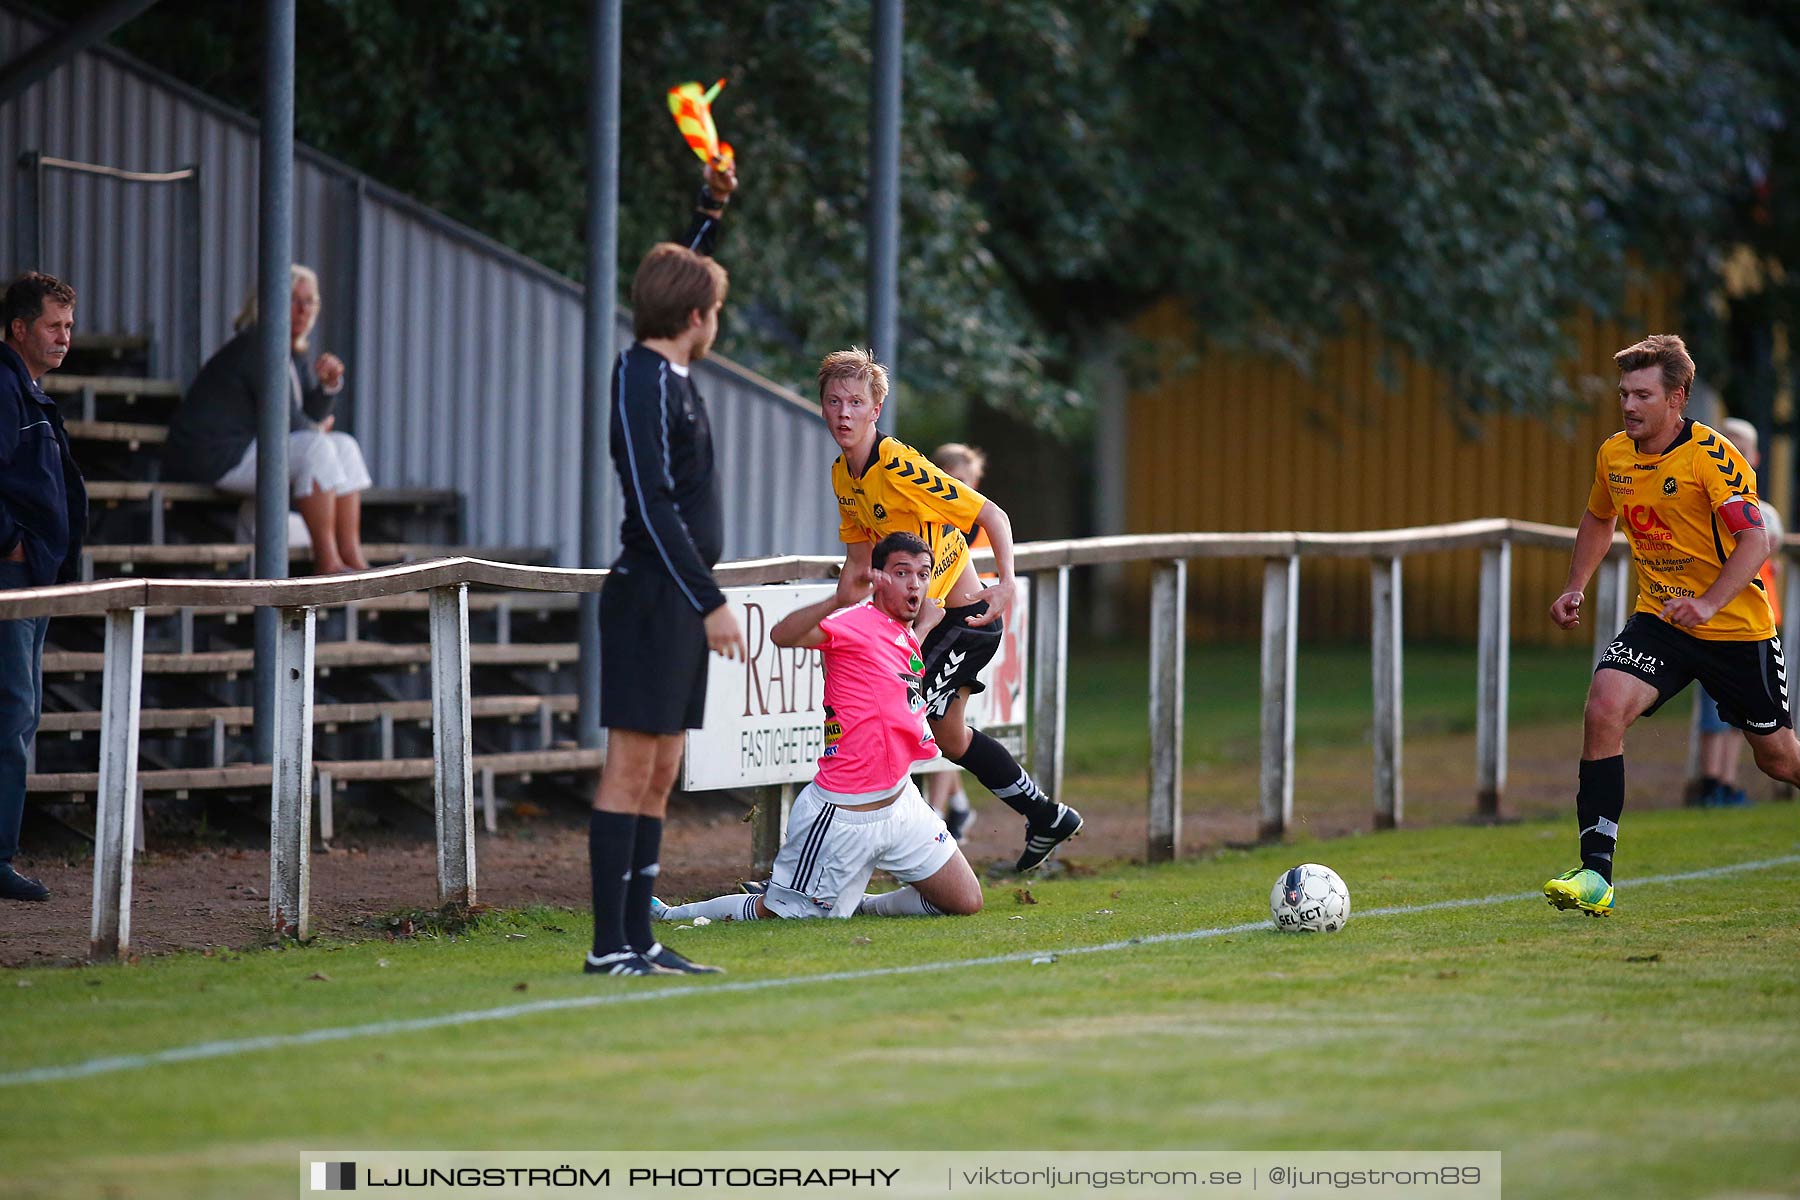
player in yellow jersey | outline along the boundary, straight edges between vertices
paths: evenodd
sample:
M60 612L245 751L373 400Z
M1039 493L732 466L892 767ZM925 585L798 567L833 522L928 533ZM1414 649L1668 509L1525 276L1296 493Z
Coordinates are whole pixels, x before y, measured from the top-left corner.
M1581 866L1544 884L1550 904L1605 916L1613 908L1612 864L1624 796L1624 732L1697 678L1717 701L1721 717L1744 731L1758 767L1773 778L1800 785L1800 751L1790 718L1782 650L1765 590L1757 576L1771 548L1756 494L1755 473L1730 441L1683 414L1696 369L1680 336L1654 335L1616 354L1624 430L1605 441L1597 456L1596 477L1579 527L1566 586L1550 608L1553 621L1565 630L1577 626L1584 587L1609 550L1615 526L1623 516L1641 586L1636 609L1595 669L1586 704L1577 801Z
M833 462L832 475L846 557L838 588L839 605L857 603L869 594L871 546L889 533L906 532L920 536L933 551L934 574L926 596L944 607L944 616L922 640L928 721L942 754L971 773L998 798L1026 818L1026 845L1016 865L1022 872L1040 867L1059 844L1081 831L1082 817L1075 809L1052 800L995 739L968 727L963 715L967 696L984 688L977 676L1000 646L1002 623L1016 593L1011 525L1006 513L976 490L944 474L915 449L878 431L876 423L888 391L888 371L868 352L855 348L826 355L818 374L823 417L842 454ZM998 577L985 585L972 566L966 530L984 530L992 545Z

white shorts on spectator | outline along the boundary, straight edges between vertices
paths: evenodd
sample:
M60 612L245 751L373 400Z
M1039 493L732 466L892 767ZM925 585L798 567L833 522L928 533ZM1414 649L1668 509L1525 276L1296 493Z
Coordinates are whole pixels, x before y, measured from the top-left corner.
M302 498L321 490L338 495L358 493L373 485L359 444L350 434L335 431L299 430L289 434L288 463L291 497ZM236 465L214 484L220 490L234 495L255 496L257 484L257 446L253 441Z

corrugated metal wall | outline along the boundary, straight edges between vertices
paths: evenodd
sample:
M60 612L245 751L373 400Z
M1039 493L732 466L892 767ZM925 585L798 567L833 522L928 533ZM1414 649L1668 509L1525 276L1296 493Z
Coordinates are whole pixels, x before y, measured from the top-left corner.
M457 488L467 499L467 538L476 543L550 545L567 566L578 562L581 428L581 289L568 280L305 147L296 147L295 253L320 271L325 307L313 341L347 359L351 390L343 424L360 436L379 485ZM135 171L162 172L197 164L201 173L201 349L209 355L231 335L231 321L255 283L257 132L251 120L107 47L80 55L0 112L0 196L14 209L21 153L30 152ZM179 324L175 188L50 171L45 173L42 259L22 263L14 220L0 221L0 262L12 272L34 266L67 279L80 293L77 320L81 332L152 334L162 363L175 361L167 342ZM835 552L837 519L827 474L836 449L809 403L726 362L706 362L695 373L717 426L727 518L726 557ZM0 7L0 57L8 58L42 39L43 30L23 14Z
M1193 362L1128 398L1128 532L1382 529L1499 516L1573 526L1582 514L1599 443L1619 428L1616 396L1605 390L1587 410L1562 423L1519 417L1488 417L1464 431L1446 403L1447 385L1441 376L1394 349L1388 359L1392 385L1382 379L1384 344L1372 330L1360 329L1330 343L1313 380L1274 359L1196 345L1192 327L1174 304L1148 313L1138 331L1171 347L1193 347ZM1404 618L1409 637L1471 638L1479 612L1477 551L1410 556L1404 568ZM1302 560L1299 627L1306 638L1366 638L1370 623L1369 568L1362 560ZM1204 636L1254 637L1261 621L1261 563L1201 560L1189 564L1190 619ZM1674 286L1660 283L1627 297L1628 324L1583 320L1578 330L1579 362L1592 372L1607 373L1612 353L1646 334L1675 328ZM1566 641L1543 614L1566 578L1565 554L1519 549L1514 560L1514 638L1535 644Z

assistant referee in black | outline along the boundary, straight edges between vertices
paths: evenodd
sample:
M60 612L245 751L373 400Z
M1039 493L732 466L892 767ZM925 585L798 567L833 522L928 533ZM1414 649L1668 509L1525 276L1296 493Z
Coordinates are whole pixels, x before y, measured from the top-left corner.
M616 975L718 972L718 968L693 963L655 940L649 918L667 802L680 764L684 730L702 726L710 652L744 659L745 639L710 571L723 549L723 517L709 416L689 370L713 345L728 284L727 271L709 256L720 213L736 182L734 171L710 167L686 244L662 243L652 248L637 269L632 288L635 342L616 362L613 380L610 451L626 499L619 554L600 599L601 720L608 732L606 760L590 818L590 861L595 928L586 973Z

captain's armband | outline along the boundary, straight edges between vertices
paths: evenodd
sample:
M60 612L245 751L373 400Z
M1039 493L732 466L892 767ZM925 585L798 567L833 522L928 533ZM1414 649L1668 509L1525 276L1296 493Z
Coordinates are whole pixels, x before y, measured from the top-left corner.
M1734 496L1719 507L1718 512L1726 527L1734 536L1748 529L1763 529L1765 524L1760 507L1753 498L1744 496Z

